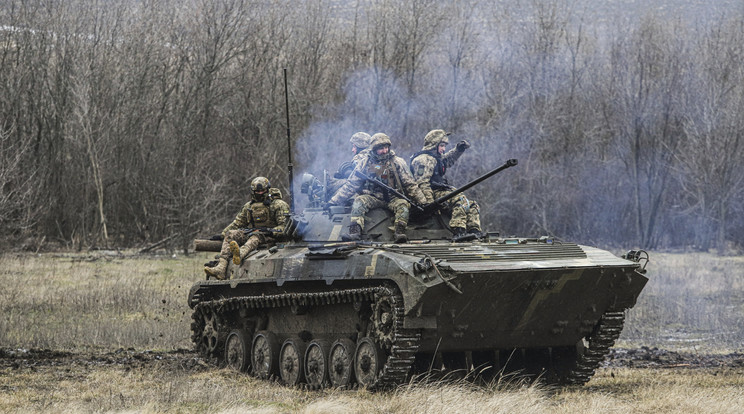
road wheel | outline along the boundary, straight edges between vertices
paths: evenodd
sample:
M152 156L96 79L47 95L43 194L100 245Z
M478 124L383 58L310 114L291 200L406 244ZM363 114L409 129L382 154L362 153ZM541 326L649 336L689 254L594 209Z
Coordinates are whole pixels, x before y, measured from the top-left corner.
M298 338L291 338L286 340L282 346L279 357L279 369L280 375L285 385L294 386L304 382L303 366L304 368L304 357L306 349L306 344Z
M354 361L356 379L360 386L367 388L374 386L377 381L382 365L381 351L372 338L365 337L360 339L357 345Z
M331 347L329 357L330 364L329 367L329 375L332 386L340 388L346 388L350 386L353 380L353 358L356 348L355 344L350 340L345 338L335 341Z
M276 335L268 331L260 331L255 334L252 343L252 363L254 375L262 379L268 379L277 373L279 355L279 343Z
M248 370L250 366L250 349L249 336L244 330L234 330L229 333L226 341L224 357L227 366L239 372L244 372Z
M304 362L306 383L311 387L315 389L323 387L328 381L328 373L330 342L321 339L317 339L310 342L306 350Z

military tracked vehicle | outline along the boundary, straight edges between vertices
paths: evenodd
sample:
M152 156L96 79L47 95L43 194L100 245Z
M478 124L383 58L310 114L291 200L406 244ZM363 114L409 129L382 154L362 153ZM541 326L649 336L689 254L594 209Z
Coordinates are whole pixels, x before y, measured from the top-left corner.
M622 331L625 311L632 307L648 279L644 275L648 256L642 251L632 251L621 258L600 249L546 237L522 238L486 233L467 241L455 242L444 211L432 211L413 217L408 228L409 244L392 244L392 213L381 209L369 211L362 241L342 242L341 235L350 224L350 206L321 207L328 196L322 181L306 174L302 192L309 196L309 207L291 219L285 231L289 240L255 250L239 267L230 263L227 280L202 280L192 287L187 301L193 310L192 337L196 349L205 357L263 378L278 378L287 385L382 388L398 385L417 373L478 371L483 375L515 371L559 384L584 384L589 380ZM502 169L517 164L514 159L460 189L467 189ZM202 246L201 250L220 250L218 242L210 248Z

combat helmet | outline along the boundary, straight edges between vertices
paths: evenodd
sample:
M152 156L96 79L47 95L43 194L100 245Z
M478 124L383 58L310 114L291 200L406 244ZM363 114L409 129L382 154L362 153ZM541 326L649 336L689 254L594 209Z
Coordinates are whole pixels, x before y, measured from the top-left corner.
M359 153L360 152L368 147L372 138L370 135L364 132L357 132L350 138L350 142L357 147Z
M449 133L447 133L443 130L439 129L435 129L430 131L425 137L425 141L424 146L422 150L427 151L434 149L441 143L447 144L449 142L448 137Z
M271 187L269 180L267 178L258 176L251 181L251 186L252 194L253 198L259 201L263 200L264 197Z
M378 148L385 145L392 146L391 142L389 138L386 134L382 133L375 133L371 138L369 146L373 152Z

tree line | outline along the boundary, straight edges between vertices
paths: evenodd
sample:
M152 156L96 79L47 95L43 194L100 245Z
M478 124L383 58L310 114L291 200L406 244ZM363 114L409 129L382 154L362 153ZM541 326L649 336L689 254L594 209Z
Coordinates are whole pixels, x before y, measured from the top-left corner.
M699 21L648 12L637 19L591 21L564 4L537 0L518 12L501 2L274 0L116 0L112 1L8 0L0 10L0 227L5 245L37 249L44 245L77 248L142 246L161 241L171 248L188 250L194 236L219 232L248 198L250 179L263 174L288 195L286 128L290 127L295 172L331 170L350 157L348 139L355 131L386 132L394 142L393 150L405 158L421 148L425 134L436 127L452 132L451 140L468 139L474 145L447 174L459 186L514 157L521 163L468 192L479 204L488 230L527 236L547 234L584 243L641 248L688 247L723 252L744 245L744 142L744 20L739 12ZM289 127L285 121L283 67L289 69ZM301 194L295 194L297 208L302 207Z

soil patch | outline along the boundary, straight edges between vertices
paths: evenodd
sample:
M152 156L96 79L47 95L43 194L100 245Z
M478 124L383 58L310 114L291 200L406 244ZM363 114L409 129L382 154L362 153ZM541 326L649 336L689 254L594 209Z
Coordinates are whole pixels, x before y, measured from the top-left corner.
M19 369L23 368L62 367L76 366L94 369L96 367L118 367L126 369L159 368L166 370L196 372L215 368L193 351L183 349L168 351L136 351L132 349L121 349L111 352L73 352L44 349L0 349L0 368ZM632 368L744 368L744 354L738 352L723 354L678 352L652 347L631 348L633 349L612 348L603 366L609 368L625 367Z
M170 351L136 351L132 349L121 349L111 352L73 352L44 349L0 349L0 369L5 368L19 369L23 368L62 367L76 366L92 368L99 367L120 367L126 369L152 368L157 367L167 370L190 371L203 371L212 367L193 351L181 349Z
M679 352L645 346L631 349L612 348L605 362L605 367L653 368L744 368L744 354L738 352L723 354Z

